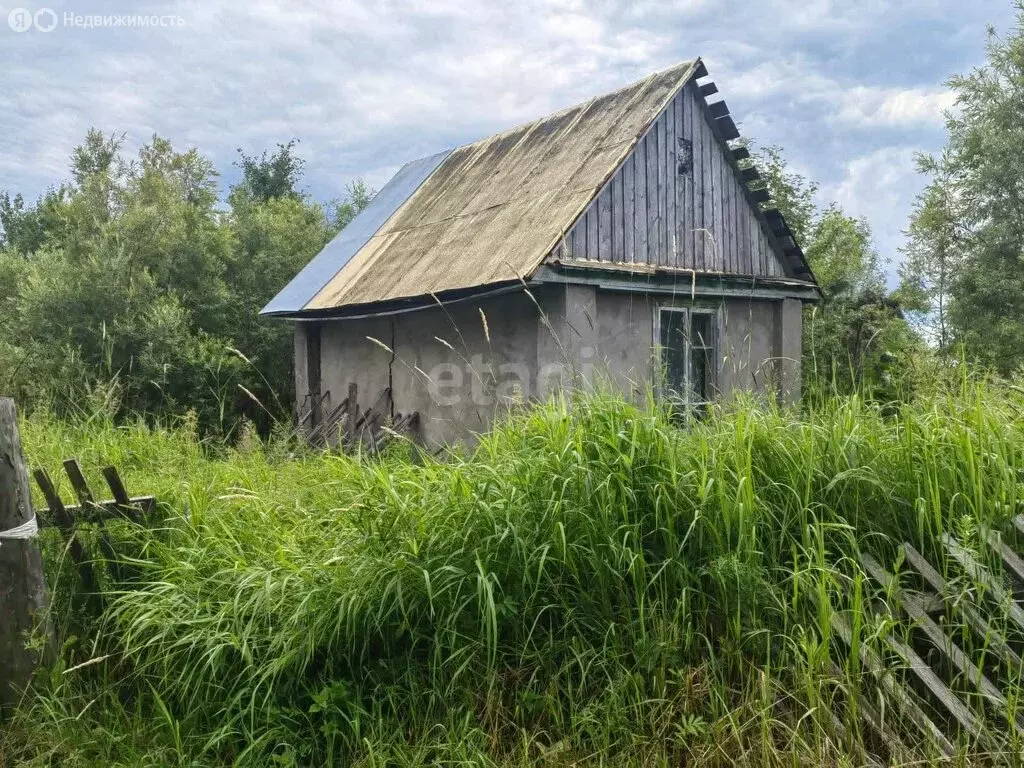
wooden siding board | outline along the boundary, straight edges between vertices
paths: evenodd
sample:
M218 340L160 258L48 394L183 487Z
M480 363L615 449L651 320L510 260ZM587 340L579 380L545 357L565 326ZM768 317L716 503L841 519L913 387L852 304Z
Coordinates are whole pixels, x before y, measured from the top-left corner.
M648 234L649 230L648 219L646 162L647 154L647 142L643 140L638 143L635 155L635 235L636 263L648 263Z
M648 252L647 262L651 264L657 264L660 255L659 248L659 231L658 175L657 171L658 159L657 125L645 138L646 150L646 159L645 170L647 182L647 222L648 232L647 236Z
M612 198L611 185L607 183L598 196L598 239L597 258L602 261L612 261L611 249L612 245Z
M623 213L623 262L635 262L634 248L635 250L634 189L635 157L631 154L627 159L622 169Z
M614 261L623 261L622 256L624 252L623 244L624 236L624 228L622 182L622 168L612 177L611 188L611 204L610 208L611 228L610 259Z
M689 173L681 177L682 191L679 202L681 209L681 262L693 267L697 259L692 230L694 225L693 206L693 197L695 174L691 154L691 159ZM692 145L692 134L690 122L691 109L687 98L688 90L679 95L680 119L680 137Z
M598 239L598 217L596 208L592 206L588 208L586 216L586 229L587 233L585 258L590 259L598 259L598 249L597 245Z
M714 224L713 205L713 177L711 133L710 126L702 113L699 119L702 163L703 196L702 194L703 217L701 236L704 242L704 269L710 271L716 269L716 255L714 245L712 241Z
M694 261L695 269L706 269L705 243L702 231L704 224L703 199L704 195L704 157L701 130L702 118L692 91L688 89L688 97L687 104L690 110L690 117L689 121L694 160L693 193L693 225Z
M711 157L712 195L712 230L715 242L715 262L714 267L716 271L725 271L725 256L723 222L722 212L724 199L721 180L722 176L722 159L715 138L709 129L708 140Z

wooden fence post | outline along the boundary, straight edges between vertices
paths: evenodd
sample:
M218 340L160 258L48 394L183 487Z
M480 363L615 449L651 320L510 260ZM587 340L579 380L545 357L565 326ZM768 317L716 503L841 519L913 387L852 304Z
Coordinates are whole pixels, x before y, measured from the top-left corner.
M46 590L42 559L29 492L29 481L21 445L14 400L0 397L0 709L17 703L22 691L29 681L39 659L39 654L26 648L27 634L34 630L46 606Z

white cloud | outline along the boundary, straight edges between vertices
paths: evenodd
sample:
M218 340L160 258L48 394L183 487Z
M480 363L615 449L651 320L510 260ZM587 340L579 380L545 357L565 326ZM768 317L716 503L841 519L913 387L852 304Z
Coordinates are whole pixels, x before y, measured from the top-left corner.
M5 63L0 99L0 186L34 195L66 174L67 157L89 127L128 133L131 150L157 131L179 145L195 144L229 174L237 146L254 153L296 136L307 163L307 183L320 198L342 194L345 184L360 175L379 185L388 171L410 159L466 142L564 107L696 54L703 55L742 129L764 144L783 144L791 161L846 203L864 209L880 238L897 238L904 222L871 203L870 173L886 174L883 160L897 128L901 144L935 150L940 112L950 99L938 86L949 74L981 57L985 23L1009 17L1006 0L977 0L966 7L955 0L863 0L768 0L754 7L744 0L522 0L380 0L298 1L154 0L132 13L180 15L186 25L169 29L57 29L48 34L0 31ZM89 14L124 14L123 0L91 0L68 9ZM930 63L915 73L905 65L913 53ZM64 0L47 0L62 15ZM894 195L910 187L894 180Z
M902 89L859 86L846 90L837 116L839 120L866 127L885 126L905 126L923 123L940 123L943 118L943 112L953 106L956 97L947 89L918 87Z

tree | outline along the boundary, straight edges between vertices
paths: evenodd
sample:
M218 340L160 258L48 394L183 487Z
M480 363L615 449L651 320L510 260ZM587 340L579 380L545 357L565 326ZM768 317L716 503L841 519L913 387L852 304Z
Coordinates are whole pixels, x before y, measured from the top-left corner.
M239 159L234 165L242 170L242 179L232 190L233 195L241 195L251 200L264 201L287 197L298 199L303 196L296 190L304 168L304 161L295 155L296 138L284 144L278 143L276 151L269 155L265 150L259 157L246 155L241 148L238 149Z
M849 216L834 202L822 210L815 202L818 184L788 169L782 149L771 147L756 153L756 164L775 205L779 208L803 250L822 290L822 305L805 309L803 367L806 389L810 393L860 390L879 398L888 399L897 396L893 362L910 355L917 345L905 319L898 297L887 290L879 256L873 245L869 223Z
M227 430L243 415L267 429L272 416L286 416L291 397L291 328L285 323L258 317L258 310L370 200L373 194L359 181L350 186L348 198L322 205L297 192L303 164L294 154L294 141L258 158L243 157L243 178L229 193L227 210L220 201L219 177L211 162L196 149L177 151L168 140L155 136L130 160L123 151L123 138L91 130L71 158L71 179L30 205L20 195L0 194L0 386L28 406L47 400L59 409L75 409L97 399L116 410L157 414L195 412L204 430Z
M941 158L926 161L923 169L934 177L910 220L911 254L917 260L908 269L907 282L924 287L925 300L941 288L943 348L961 342L968 356L1007 376L1024 365L1024 153L1024 122L1020 117L1024 112L1024 0L1017 0L1018 29L1005 41L990 29L986 65L951 79L948 84L956 96L955 109L946 115L947 143Z
M952 346L953 330L950 315L950 307L953 285L962 265L962 238L959 232L951 197L953 193L945 179L937 178L917 197L907 234L907 243L904 249L904 260L900 267L901 285L899 291L901 300L911 311L915 326L935 348L940 357L947 358ZM920 158L920 164L923 169L935 169L935 162L930 158Z

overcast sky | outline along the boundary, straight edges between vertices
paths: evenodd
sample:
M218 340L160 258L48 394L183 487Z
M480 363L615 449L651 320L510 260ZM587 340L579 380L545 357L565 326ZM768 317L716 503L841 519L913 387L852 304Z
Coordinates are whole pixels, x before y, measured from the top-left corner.
M821 183L821 202L838 201L848 212L869 219L882 257L896 259L911 202L923 184L913 165L914 152L940 150L943 142L942 111L952 102L942 83L951 75L983 63L986 25L1008 32L1014 16L1010 0L640 0L631 3L578 0L388 0L277 2L271 0L131 3L96 0L50 3L20 2L0 4L0 188L34 197L67 175L67 157L89 127L125 134L132 150L156 132L180 147L196 145L220 168L226 185L238 175L232 165L238 146L253 154L295 137L307 165L306 188L316 199L336 198L358 176L377 188L407 160L471 141L619 86L678 61L702 55L745 136L784 148L794 167ZM66 14L82 17L134 14L161 17L150 27L70 25ZM27 9L43 27L14 31L26 18L11 11Z

